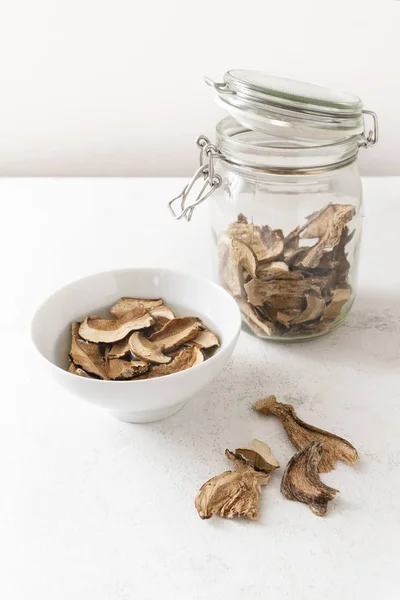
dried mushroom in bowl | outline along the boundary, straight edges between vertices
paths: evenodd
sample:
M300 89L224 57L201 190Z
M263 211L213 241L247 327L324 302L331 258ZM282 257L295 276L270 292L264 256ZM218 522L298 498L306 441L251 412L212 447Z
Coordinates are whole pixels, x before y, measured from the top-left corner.
M329 204L321 210L306 217L304 224L296 228L285 236L281 229L273 229L267 225L260 226L249 223L244 215L239 215L237 222L231 224L218 239L221 282L237 300L244 320L250 329L258 336L283 339L310 337L320 335L332 329L347 313L353 299L352 288L350 284L350 263L347 256L346 247L352 239L354 232L350 233L348 225L355 215L355 206L343 204Z
M220 345L219 337L212 331L197 317L177 317L172 309L164 304L163 299L120 298L109 310L114 318L108 319L87 316L81 323L76 322L72 323L70 358L68 371L81 377L105 380L135 380L152 379L186 370L207 360Z

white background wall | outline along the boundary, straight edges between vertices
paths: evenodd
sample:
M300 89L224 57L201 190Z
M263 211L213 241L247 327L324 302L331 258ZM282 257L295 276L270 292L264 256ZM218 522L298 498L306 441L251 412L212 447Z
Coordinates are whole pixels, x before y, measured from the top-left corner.
M313 81L356 93L380 117L381 141L376 148L363 153L360 161L363 174L400 174L400 2L396 0L289 0L203 0L196 2L187 0L0 0L0 175L189 175L198 161L193 139L200 133L212 134L214 124L223 113L214 105L212 91L202 81L204 73L220 80L224 71L231 68L261 69L271 73Z

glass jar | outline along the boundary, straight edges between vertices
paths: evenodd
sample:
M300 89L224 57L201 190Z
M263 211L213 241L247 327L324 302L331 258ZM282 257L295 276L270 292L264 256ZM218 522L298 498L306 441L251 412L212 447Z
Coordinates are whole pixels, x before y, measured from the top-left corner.
M223 85L208 81L216 90L218 102L232 114L217 124L215 145L202 135L197 141L201 151L200 166L191 182L170 204L175 217L190 220L196 205L211 196L211 220L221 283L236 299L248 328L257 336L275 340L304 340L324 335L342 323L351 308L355 295L362 215L362 188L356 162L359 147L373 146L377 141L377 122L375 114L364 110L361 99L309 84L271 77L258 72L232 71L225 74ZM375 129L364 135L364 113L371 114ZM202 181L201 190L194 194L197 179ZM181 208L179 213L174 212L174 203L179 200Z

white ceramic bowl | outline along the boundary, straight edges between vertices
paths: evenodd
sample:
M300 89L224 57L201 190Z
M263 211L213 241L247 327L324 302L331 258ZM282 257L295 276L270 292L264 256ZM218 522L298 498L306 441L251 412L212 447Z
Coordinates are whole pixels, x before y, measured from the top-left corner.
M127 422L142 423L164 419L177 411L195 394L208 385L224 366L233 352L241 328L241 316L236 302L223 288L212 282L189 274L166 269L149 268L110 271L86 277L63 287L43 303L37 311L33 319L31 332L34 345L44 360L48 374L53 376L59 384L88 401L109 411L112 416ZM176 311L178 316L191 315L201 317L206 324L218 334L221 340L221 346L214 355L203 363L181 372L155 379L136 381L105 381L80 377L67 372L71 322L83 319L86 315L100 314L123 296L161 298Z

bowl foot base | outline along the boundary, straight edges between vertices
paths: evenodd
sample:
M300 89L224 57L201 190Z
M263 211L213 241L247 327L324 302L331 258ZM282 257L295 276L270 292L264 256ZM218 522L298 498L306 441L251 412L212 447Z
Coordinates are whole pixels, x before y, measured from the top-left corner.
M124 422L131 423L149 423L163 420L171 416L180 410L187 403L185 402L166 408L156 410L142 411L108 411L112 417Z

